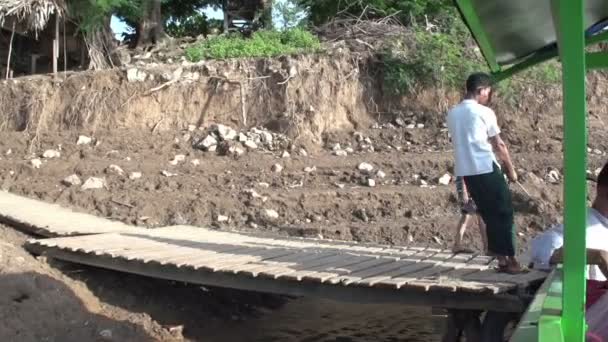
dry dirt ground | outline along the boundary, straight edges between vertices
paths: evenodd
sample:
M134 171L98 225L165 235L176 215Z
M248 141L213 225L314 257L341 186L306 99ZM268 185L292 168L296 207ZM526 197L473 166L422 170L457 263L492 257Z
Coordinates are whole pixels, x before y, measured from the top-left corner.
M449 246L458 211L453 185L439 185L438 179L452 170L452 156L444 128L394 128L382 125L378 128L363 129L361 139L351 132L327 137L324 148L308 148L305 156L297 144L288 149L290 157L283 157L285 150L268 151L254 150L235 158L197 150L184 137L187 131L178 130L153 134L148 131L64 132L39 135L36 144L26 133L0 133L0 187L4 190L101 216L151 228L176 224L187 224L254 231L271 231L279 234L398 244ZM295 301L273 296L190 286L35 259L20 247L26 236L5 227L0 228L0 341L92 341L96 340L137 341L159 340L240 341L244 334L254 340L336 341L397 340L405 335L410 341L432 339L428 324L409 317L403 308L376 308L340 306L335 303ZM513 151L522 179L532 198L513 186L519 240L521 247L540 230L558 219L561 208L561 182L552 183L544 180L553 168L560 174L562 164L558 141L547 136L547 142L515 145ZM84 181L89 177L104 177L107 187L97 190L83 190L78 186L67 186L61 181L74 173ZM592 147L589 163L591 173L604 163L606 146L600 144ZM76 145L79 134L91 135L98 143ZM337 142L343 150L352 147L354 151L346 156L336 156L332 150ZM357 167L365 161L375 167L369 176L364 174ZM40 158L47 149L60 150L59 158ZM474 229L466 237L470 245L481 246ZM368 138L375 150L360 149L362 139ZM122 176L108 170L109 165L118 165L126 173ZM186 156L184 161L172 166L169 162L180 154ZM602 133L592 133L592 141L606 142ZM130 172L142 172L141 179L129 179ZM276 211L279 218L268 218L267 209ZM281 173L272 171L275 163L284 167ZM302 316L318 316L318 320L303 321ZM39 168L33 167L31 159L43 161ZM367 185L370 177L376 181L374 188ZM340 319L345 319L350 323L340 327ZM161 171L167 171L175 175L167 178ZM252 332L267 328L257 335Z

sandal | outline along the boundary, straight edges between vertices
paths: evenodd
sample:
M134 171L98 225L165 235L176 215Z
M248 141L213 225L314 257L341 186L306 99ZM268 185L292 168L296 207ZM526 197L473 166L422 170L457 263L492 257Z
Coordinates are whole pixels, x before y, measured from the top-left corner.
M518 264L519 265L499 265L494 269L499 273L503 273L512 275L525 274L531 271L529 269Z
M455 254L475 254L476 252L474 250L462 247L463 248L454 249L451 251Z

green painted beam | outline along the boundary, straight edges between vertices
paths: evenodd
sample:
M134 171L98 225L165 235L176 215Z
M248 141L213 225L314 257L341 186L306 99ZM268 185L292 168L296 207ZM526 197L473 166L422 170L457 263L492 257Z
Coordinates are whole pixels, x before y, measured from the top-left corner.
M564 261L563 312L561 322L563 333L563 340L569 342L585 342L585 320L586 268L586 232L587 196L586 173L587 162L586 97L586 85L584 17L584 7L583 0L554 0L552 4L557 5L554 15L557 29L563 76L563 93L564 161L564 202L565 206L564 225ZM541 335L552 333L548 330L557 329L558 321L547 318L546 326L541 326ZM558 341L553 339L541 339L541 342Z
M563 294L562 271L561 269L556 269L553 278L552 278L543 304L541 316L539 320L539 328L538 341L543 342L557 342L570 341L565 339L563 330L564 322L562 315L562 298Z
M608 31L606 31L587 38L586 40L586 44L589 45L590 45L602 42L608 40Z
M493 73L494 80L497 82L504 80L513 76L520 72L537 65L550 60L558 56L558 50L551 50L546 52L536 54L525 60L506 69L502 69L501 71ZM608 32L595 35L586 39L585 45L589 46L603 42L608 40ZM588 61L586 66L591 69L608 68L604 63L596 67L590 66ZM598 63L594 61L593 63Z
M586 56L586 63L587 69L593 70L596 69L604 69L608 68L608 52L595 52L591 53L587 53Z
M493 73L499 72L501 69L496 60L495 53L485 32L481 24L481 22L470 0L455 0L463 16L479 46L484 57L487 62L490 69Z

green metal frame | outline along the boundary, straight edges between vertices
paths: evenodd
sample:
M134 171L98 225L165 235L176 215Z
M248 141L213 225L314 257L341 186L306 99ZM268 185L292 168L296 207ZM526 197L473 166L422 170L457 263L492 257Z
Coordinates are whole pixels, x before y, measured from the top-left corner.
M462 16L464 17L467 24L478 44L480 49L486 60L490 69L494 73L499 72L501 69L496 60L494 51L486 34L476 13L474 8L470 2L470 0L456 0Z
M537 341L544 342L584 342L586 333L585 312L586 284L586 230L587 201L587 186L586 179L587 153L586 70L608 68L608 53L604 52L585 53L586 46L608 40L608 31L585 38L585 23L584 0L553 0L553 17L557 31L558 49L550 50L536 54L506 69L502 69L498 64L493 50L470 0L455 0L462 14L477 42L496 80L500 81L538 64L559 56L562 64L563 90L564 162L565 177L564 190L564 269L553 273L543 288L548 289L533 304L525 316L529 321L532 316L538 318ZM527 327L529 331L523 331L515 336L530 336L530 322L525 322L521 326ZM542 311L538 313L538 307L542 301Z
M564 273L562 298L563 308L561 326L564 341L585 341L586 323L585 319L586 279L586 232L587 194L586 169L587 165L587 133L585 44L584 7L584 0L554 0L558 33L559 47L563 73L564 171L565 182L564 187L564 202L565 206L564 221ZM542 316L540 324L540 342L555 341L543 337L556 327L550 324L545 326Z

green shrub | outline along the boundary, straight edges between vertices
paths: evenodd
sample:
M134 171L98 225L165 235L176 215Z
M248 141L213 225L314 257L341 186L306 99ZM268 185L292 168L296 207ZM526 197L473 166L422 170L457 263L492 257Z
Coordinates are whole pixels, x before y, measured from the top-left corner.
M414 26L413 42L400 45L409 47L405 51L397 44L392 44L383 54L383 61L385 66L384 83L385 91L393 95L403 95L413 91L416 86L460 87L470 72L483 70L486 68L480 56L467 46L466 36L461 34L438 32L433 33Z
M200 43L195 44L186 49L186 56L190 61L195 62L205 59L219 59L253 57L271 57L281 55L315 52L321 50L321 45L317 37L308 31L300 28L295 28L282 32L266 30L254 32L251 38L247 38L237 35L215 37Z

